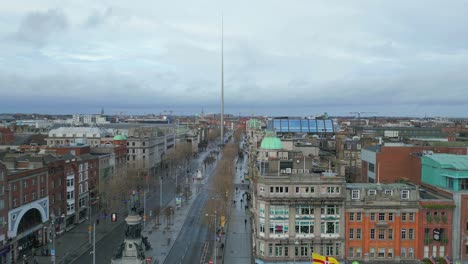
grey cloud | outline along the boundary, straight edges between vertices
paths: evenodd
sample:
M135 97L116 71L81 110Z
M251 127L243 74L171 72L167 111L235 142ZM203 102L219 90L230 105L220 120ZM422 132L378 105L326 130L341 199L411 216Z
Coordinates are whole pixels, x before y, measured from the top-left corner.
M89 15L84 25L86 26L84 27L97 27L101 25L106 22L106 21L112 14L112 10L110 7L101 12L95 10Z
M69 23L67 18L65 14L62 10L58 9L50 9L44 12L31 12L26 15L21 22L19 26L18 30L14 36L16 40L30 44L38 46L44 45L49 38L55 33L65 31L68 27Z

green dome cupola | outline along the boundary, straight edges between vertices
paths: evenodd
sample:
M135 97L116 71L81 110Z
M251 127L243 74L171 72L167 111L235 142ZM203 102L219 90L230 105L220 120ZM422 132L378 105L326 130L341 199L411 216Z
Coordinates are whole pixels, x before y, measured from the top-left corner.
M283 148L283 146L281 140L274 135L275 134L271 132L267 132L265 137L263 139L260 147L261 149L270 150L279 150Z

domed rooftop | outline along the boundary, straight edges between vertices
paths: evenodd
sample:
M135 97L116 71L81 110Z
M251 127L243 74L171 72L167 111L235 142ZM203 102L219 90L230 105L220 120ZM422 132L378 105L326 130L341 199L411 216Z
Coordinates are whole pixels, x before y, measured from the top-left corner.
M275 136L274 137L274 133L269 133L268 131L266 135L262 140L260 148L262 149L273 150L278 150L283 148L283 146L281 140Z
M119 141L127 139L125 138L126 137L119 134L115 136L114 136L113 140L115 141Z

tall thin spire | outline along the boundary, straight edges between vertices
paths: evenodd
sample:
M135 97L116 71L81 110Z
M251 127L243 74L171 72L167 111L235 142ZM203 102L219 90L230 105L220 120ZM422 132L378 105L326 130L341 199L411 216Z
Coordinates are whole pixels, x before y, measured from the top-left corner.
M224 61L223 54L224 50L223 43L224 34L223 29L223 16L222 14L221 32L221 125L221 143L223 146L224 142Z

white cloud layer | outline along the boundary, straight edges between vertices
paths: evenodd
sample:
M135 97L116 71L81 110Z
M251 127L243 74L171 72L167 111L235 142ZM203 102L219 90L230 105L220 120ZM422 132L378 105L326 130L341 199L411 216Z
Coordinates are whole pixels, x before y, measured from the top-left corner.
M326 111L337 115L355 111L375 111L382 115L433 115L464 116L467 104L465 98L468 85L468 1L315 1L245 0L225 2L211 0L191 1L78 1L74 2L45 0L35 1L19 0L1 4L0 13L0 112L97 112L102 105L111 112L148 113L171 109L177 114L191 114L201 110L219 112L220 78L220 20L222 11L224 17L225 71L225 98L227 111L234 114L307 115Z

